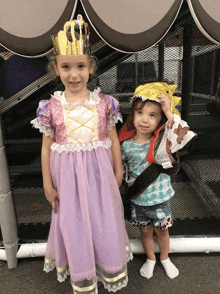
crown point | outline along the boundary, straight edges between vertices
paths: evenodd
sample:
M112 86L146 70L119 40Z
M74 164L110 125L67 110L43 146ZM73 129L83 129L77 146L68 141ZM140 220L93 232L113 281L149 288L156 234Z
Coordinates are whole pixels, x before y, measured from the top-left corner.
M59 31L53 41L54 44L55 54L60 55L69 55L86 54L90 54L89 41L89 36L88 25L87 23L83 21L83 18L81 14L77 15L77 20L69 21L64 24L63 30Z

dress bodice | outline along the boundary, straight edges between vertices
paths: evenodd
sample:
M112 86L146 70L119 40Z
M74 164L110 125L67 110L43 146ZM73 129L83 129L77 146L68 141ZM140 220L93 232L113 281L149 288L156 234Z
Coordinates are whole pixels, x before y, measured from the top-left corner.
M44 100L40 101L37 111L37 118L31 122L37 128L38 128L48 136L55 137L55 141L53 144L52 149L74 151L76 149L91 148L104 145L107 147L110 143L107 134L107 130L111 128L119 120L121 120L121 116L119 112L119 103L114 97L107 95L99 94L99 90L96 90L90 93L90 99L86 100L82 98L73 103L68 103L65 98L65 93L60 91L54 93L50 99L51 100Z

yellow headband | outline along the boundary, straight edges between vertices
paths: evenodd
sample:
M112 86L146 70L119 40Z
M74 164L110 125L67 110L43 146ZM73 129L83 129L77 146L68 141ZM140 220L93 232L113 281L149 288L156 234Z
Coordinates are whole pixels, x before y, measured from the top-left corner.
M78 14L77 19L78 20L69 21L64 24L64 28L63 31L59 31L56 37L54 38L53 36L54 51L55 55L71 55L86 54L90 54L89 37L89 31L88 24L84 21L82 16Z
M178 85L168 85L167 83L157 82L155 83L148 83L144 85L141 85L135 89L133 100L135 96L136 97L140 97L143 101L148 100L146 99L153 100L159 102L159 98L156 97L160 94L166 95L170 100L171 102L171 111L179 115L180 115L179 111L176 109L176 105L181 101L181 97L173 96L174 93L177 86Z

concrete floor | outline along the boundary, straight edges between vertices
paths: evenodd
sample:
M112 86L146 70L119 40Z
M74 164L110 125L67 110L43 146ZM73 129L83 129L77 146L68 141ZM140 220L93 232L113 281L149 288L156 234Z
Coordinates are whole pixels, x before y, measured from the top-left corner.
M124 288L116 293L127 294L209 294L220 294L220 253L210 253L208 254L203 253L199 254L170 254L170 258L180 271L180 275L176 278L171 280L167 277L159 261L157 263L154 271L154 275L149 281L139 275L140 266L145 262L145 255L134 255L134 260L129 262L128 266L129 282L126 288ZM56 279L56 270L47 274L43 271L43 258L33 258L31 259L19 259L17 268L9 270L6 262L0 261L0 294L33 294L73 294L71 287L68 281L60 284ZM104 288L99 289L99 294L109 293Z

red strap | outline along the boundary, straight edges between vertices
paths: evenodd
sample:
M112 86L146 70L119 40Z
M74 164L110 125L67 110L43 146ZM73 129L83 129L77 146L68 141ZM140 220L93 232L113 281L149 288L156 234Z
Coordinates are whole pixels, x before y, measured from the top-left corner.
M161 126L161 127L157 129L154 133L154 135L151 142L147 155L147 159L149 164L152 164L153 163L155 159L153 153L154 148L154 144L159 134L159 133L163 126Z
M136 130L135 129L131 130L129 129L127 121L126 121L122 128L118 131L119 142L121 142L134 136L136 132ZM149 164L151 164L155 161L153 153L154 148L154 144L158 136L160 131L163 127L165 125L163 125L155 131L147 154L147 159Z

